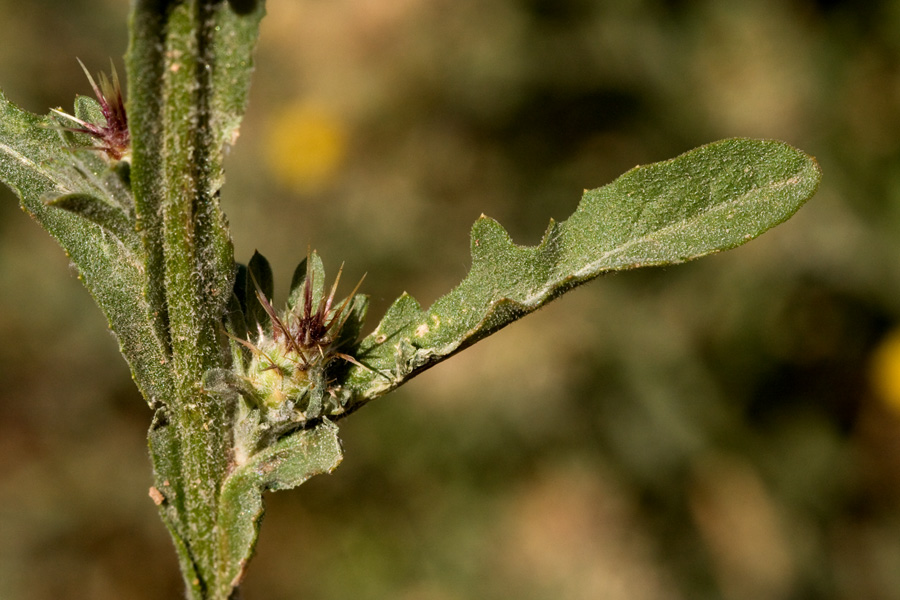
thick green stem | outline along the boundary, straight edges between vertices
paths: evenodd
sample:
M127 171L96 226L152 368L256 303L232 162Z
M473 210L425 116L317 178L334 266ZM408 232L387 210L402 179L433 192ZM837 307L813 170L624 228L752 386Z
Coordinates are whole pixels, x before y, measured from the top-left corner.
M178 401L172 409L179 428L185 480L185 506L190 544L196 557L200 577L207 586L213 586L217 569L216 518L219 490L225 474L229 452L224 408L202 389L203 374L210 369L222 366L225 361L216 333L222 314L209 309L222 306L219 302L209 303L211 292L225 298L228 289L210 289L209 266L204 252L217 211L217 191L213 188L210 175L212 141L210 131L211 66L208 51L213 23L208 1L182 4L173 11L166 53L168 66L164 74L165 170L164 179L167 183L163 205L165 282Z
M177 2L139 0L134 4L132 18L133 36L128 58L133 139L133 182L138 218L146 252L147 296L156 308L157 327L165 331L174 386L170 397L165 399L151 442L159 486L165 488L167 506L160 507L177 545L191 598L219 598L227 586L215 580L220 567L217 521L218 500L227 470L230 452L230 409L202 388L203 375L211 369L226 367L229 359L220 340L221 319L234 271L231 243L217 199L221 177L221 145L214 127L214 73L218 67L213 47L220 28L215 13L228 8L226 3L204 0Z

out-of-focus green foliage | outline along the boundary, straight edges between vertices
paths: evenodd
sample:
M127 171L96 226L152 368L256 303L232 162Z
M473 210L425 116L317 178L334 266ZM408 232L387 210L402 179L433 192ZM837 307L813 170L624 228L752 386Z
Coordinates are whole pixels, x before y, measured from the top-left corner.
M483 211L505 224L516 244L535 244L548 218L570 215L583 187L599 187L634 165L659 160L714 139L736 136L781 138L816 155L827 174L815 202L784 226L739 251L674 269L616 275L574 293L422 376L341 428L347 461L333 476L312 479L301 493L269 496L266 529L244 591L247 598L596 598L898 598L900 439L897 413L868 382L874 355L889 382L899 363L880 343L900 319L900 155L898 78L898 2L617 2L516 0L441 2L269 0L250 107L240 142L226 163L229 179L224 202L240 260L248 260L258 244L283 282L310 244L351 282L368 270L365 286L378 316L404 287L426 305L465 276L469 263L466 241L472 221ZM160 598L182 594L170 541L154 517L143 437L148 417L97 311L50 240L7 200L0 207L0 598ZM9 99L35 113L72 104L72 90L90 93L73 56L95 71L125 52L125 2L0 2L0 80ZM313 132L308 148L327 147L328 164L297 152L305 177L286 176L287 153L275 151L285 125Z

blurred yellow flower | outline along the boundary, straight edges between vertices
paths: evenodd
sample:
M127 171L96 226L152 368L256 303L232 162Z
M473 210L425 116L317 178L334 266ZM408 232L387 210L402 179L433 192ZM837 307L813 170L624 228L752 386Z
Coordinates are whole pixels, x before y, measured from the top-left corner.
M871 380L873 388L878 397L893 410L900 412L900 328L887 336L876 349L871 358Z
M267 166L280 183L303 192L317 191L331 182L346 154L347 134L345 125L338 117L319 104L300 102L283 108L274 114L267 124L264 144Z

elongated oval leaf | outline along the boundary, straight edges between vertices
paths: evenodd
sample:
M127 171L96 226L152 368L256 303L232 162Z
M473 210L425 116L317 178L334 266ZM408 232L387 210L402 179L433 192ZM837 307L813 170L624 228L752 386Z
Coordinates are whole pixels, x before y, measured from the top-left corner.
M78 269L81 278L104 312L132 369L133 376L150 404L163 401L171 389L165 343L154 330L152 310L144 299L144 259L129 225L127 213L132 201L124 184L95 151L78 148L78 140L60 129L60 123L54 117L40 117L19 109L0 94L0 179L18 194L23 209L57 239ZM52 205L57 198L59 206Z
M471 235L472 268L467 276L453 291L437 300L430 309L424 311L412 297L404 294L393 304L375 331L363 340L355 356L369 369L354 367L346 384L355 393L354 407L393 389L416 374L533 311L574 287L610 271L678 263L741 245L787 219L815 193L821 174L815 159L781 142L733 138L704 146L667 161L633 169L609 185L585 192L573 216L561 223L551 222L538 247L516 246L506 231L495 221L483 216L474 224Z
M270 320L256 293L261 292L265 298L271 301L274 293L274 280L271 267L267 259L255 251L247 267L247 280L242 301L245 307L247 327L255 333L258 327L270 328Z

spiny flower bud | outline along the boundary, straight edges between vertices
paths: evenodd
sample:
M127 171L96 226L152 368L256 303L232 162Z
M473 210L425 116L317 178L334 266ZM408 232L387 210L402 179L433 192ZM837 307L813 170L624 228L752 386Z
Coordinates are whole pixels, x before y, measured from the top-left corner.
M252 356L242 375L258 402L272 421L303 421L321 416L338 414L343 410L337 387L329 380L328 369L336 358L362 367L355 358L341 351L344 347L355 340L355 335L345 335L344 328L355 311L356 293L363 280L340 305L335 305L335 296L341 276L339 272L328 294L321 293L316 299L314 273L308 259L306 276L298 300L280 317L258 286L256 296L271 321L271 334L261 326L256 340L239 342L251 350ZM355 321L353 329L358 329L359 323Z
M63 128L71 132L87 134L93 138L95 144L93 148L105 153L112 161L130 160L131 148L131 142L127 116L122 92L118 76L114 66L111 61L111 80L105 73L101 73L99 87L82 62L78 60L90 83L99 104L101 112L106 122L102 125L88 122L53 108L54 113L68 120L75 122L79 127Z

